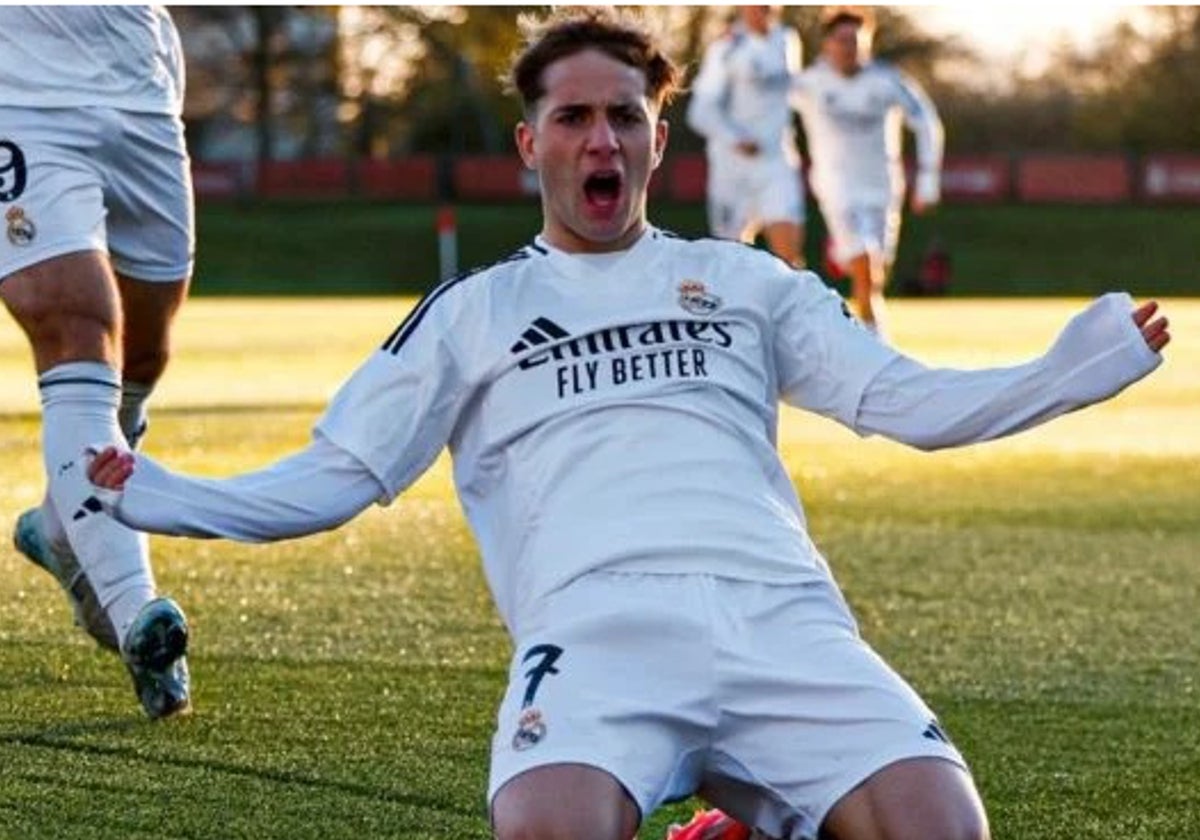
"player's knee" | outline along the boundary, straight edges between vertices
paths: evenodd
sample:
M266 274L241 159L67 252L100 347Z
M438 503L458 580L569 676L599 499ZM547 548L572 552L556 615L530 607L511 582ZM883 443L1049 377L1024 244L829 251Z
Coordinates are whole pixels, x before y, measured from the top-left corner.
M526 771L505 783L497 793L492 803L492 824L497 840L629 840L637 832L638 808L613 777L593 767L575 764L561 764L541 767Z
M517 812L497 808L493 814L493 829L496 840L630 840L633 834L622 831L619 816L613 813L588 815L586 808L570 813L556 807L540 808L534 807Z
M127 346L124 359L123 376L124 380L153 385L160 379L170 360L170 349L166 346L147 348L131 348Z

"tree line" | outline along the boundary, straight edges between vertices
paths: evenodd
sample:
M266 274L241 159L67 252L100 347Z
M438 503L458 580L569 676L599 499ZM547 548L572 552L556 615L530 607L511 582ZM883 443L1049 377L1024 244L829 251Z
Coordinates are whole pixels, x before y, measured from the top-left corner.
M518 44L517 15L546 7L492 6L185 6L172 8L183 40L189 75L185 115L193 154L201 159L279 159L328 156L393 157L416 153L508 153L518 108L500 78ZM1000 70L963 40L932 35L923 25L918 7L878 7L876 54L905 68L927 88L945 122L948 150L957 154L1036 151L1107 152L1200 151L1200 6L1142 7L1136 20L1122 20L1087 45L1064 42L1049 50L1036 70ZM733 7L656 6L644 10L662 30L673 56L694 72L706 44L726 26ZM819 53L819 7L785 7L781 15L804 39L806 63ZM699 150L702 141L682 127L687 92L665 114L674 123L673 148Z

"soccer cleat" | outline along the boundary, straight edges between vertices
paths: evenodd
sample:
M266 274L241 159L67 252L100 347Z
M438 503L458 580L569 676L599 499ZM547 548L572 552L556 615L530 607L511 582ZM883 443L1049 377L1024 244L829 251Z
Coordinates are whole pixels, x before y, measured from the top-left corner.
M698 811L686 825L673 825L668 829L667 840L752 840L752 830L716 809Z
M115 628L99 603L95 592L69 546L64 548L56 547L44 535L41 508L32 508L19 515L14 531L13 540L15 548L31 562L52 575L62 588L73 611L75 624L83 629L103 647L115 652L120 649Z
M182 611L171 598L160 597L147 602L135 617L127 632L122 651L122 657L131 675L140 702L151 720L189 713L190 709L190 681L186 658L188 638L188 625Z

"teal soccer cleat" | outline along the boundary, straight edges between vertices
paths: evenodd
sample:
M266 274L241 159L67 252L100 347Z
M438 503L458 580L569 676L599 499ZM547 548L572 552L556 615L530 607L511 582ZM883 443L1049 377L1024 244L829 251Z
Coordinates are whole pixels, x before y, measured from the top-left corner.
M13 539L15 548L31 562L53 576L62 588L73 611L75 624L83 629L103 647L115 652L120 649L115 629L99 603L94 590L69 546L65 548L56 547L45 537L40 508L32 508L21 514L16 521Z
M138 698L149 717L155 720L190 713L190 680L186 657L188 638L188 625L182 610L171 598L160 597L147 602L138 613L128 630L122 652L122 657L131 675Z

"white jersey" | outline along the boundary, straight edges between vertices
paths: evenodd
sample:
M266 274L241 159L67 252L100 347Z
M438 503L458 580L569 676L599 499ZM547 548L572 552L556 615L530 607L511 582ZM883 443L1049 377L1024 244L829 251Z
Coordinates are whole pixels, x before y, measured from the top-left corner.
M6 6L0 7L0 105L35 108L69 108L101 105L119 110L176 115L181 114L184 89L184 70L178 34L165 8L150 6Z
M693 86L687 117L689 125L707 138L709 155L734 154L733 147L742 140L757 143L762 155L783 158L793 165L798 164L789 98L790 79L801 70L801 42L795 29L774 24L766 35L758 35L740 26L708 47Z
M794 78L793 101L802 118L811 160L810 182L814 193L826 209L865 205L886 206L902 200L905 184L902 154L902 122L908 125L916 137L917 193L926 202L938 201L944 133L935 108L917 83L895 68L879 61L868 62L853 76L843 76L822 59Z
M379 351L346 382L317 426L317 433L366 464L390 498L414 481L449 443L457 490L482 552L485 568L499 610L514 631L526 606L584 573L597 570L703 574L760 581L799 582L827 576L827 568L807 535L802 507L774 446L779 398L854 426L862 388L895 354L848 317L841 299L811 273L798 274L777 259L753 248L717 240L685 241L653 229L605 269L537 242L492 267L444 284L424 299Z

